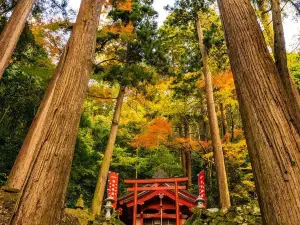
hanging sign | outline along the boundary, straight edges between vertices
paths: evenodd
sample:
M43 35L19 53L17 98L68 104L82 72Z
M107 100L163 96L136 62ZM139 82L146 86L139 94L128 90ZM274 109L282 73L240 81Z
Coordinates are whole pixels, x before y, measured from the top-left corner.
M199 191L199 195L200 195L202 199L206 201L206 197L205 184L205 175L204 171L201 171L198 175L198 181ZM206 208L206 203L204 205Z
M107 192L108 197L112 197L115 201L113 205L113 206L115 210L117 205L118 191L118 183L119 177L118 173L110 172L109 173L108 190L108 194Z

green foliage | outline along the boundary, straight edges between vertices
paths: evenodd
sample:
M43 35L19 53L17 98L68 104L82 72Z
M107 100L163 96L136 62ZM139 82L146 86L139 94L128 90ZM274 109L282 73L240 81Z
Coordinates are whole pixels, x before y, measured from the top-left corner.
M288 54L288 60L290 71L294 79L296 85L299 91L300 91L300 57L299 53L292 53Z
M68 205L74 207L77 200L82 193L86 202L89 207L93 196L95 187L100 163L104 152L109 132L109 126L103 121L99 118L93 118L89 112L91 112L88 109L82 116L80 124L80 128L78 134L74 158L72 168L71 176L69 185L68 190Z
M0 81L0 152L1 156L0 161L0 170L1 172L0 183L3 183L7 176L12 166L25 137L28 129L37 111L50 77L52 76L54 69L44 49L40 46L36 44L30 29L27 25L23 32L13 57L13 62L6 70L3 77Z

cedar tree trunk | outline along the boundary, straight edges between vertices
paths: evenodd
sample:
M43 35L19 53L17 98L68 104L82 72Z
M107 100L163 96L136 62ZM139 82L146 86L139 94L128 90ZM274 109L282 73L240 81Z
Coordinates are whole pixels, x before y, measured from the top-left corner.
M272 6L273 29L274 31L274 55L277 68L282 82L288 95L287 103L289 104L290 112L294 114L294 122L300 131L300 96L292 77L290 74L288 67L288 62L287 57L286 46L281 14L280 0L271 0Z
M56 84L53 86L54 90L47 92L52 95L49 103L47 102L48 96L45 97L46 105L49 104L46 111L40 110L40 113L46 113L42 131L36 144L31 147L34 149L36 157L32 161L22 193L19 203L13 218L11 224L16 225L38 225L42 224L53 225L59 224L61 219L69 177L74 151L78 127L80 119L82 105L87 87L94 57L96 39L96 35L98 28L102 0L83 0L79 12L74 28L64 55L61 59L59 67L56 73ZM29 130L29 135L34 132ZM31 129L35 129L34 125Z
M281 80L277 69L269 52L253 8L248 0L218 0L219 7L221 15L232 68L236 87L245 134L256 183L259 200L265 223L269 225L298 225L300 220L300 141L299 130L293 122L295 119L291 113L290 105L287 103L288 95Z
M223 152L222 148L222 144L219 132L219 127L215 107L213 92L212 80L211 73L209 67L208 56L206 48L204 44L203 32L201 22L200 15L199 13L196 20L197 22L197 28L199 40L199 44L202 56L203 66L203 72L205 77L206 89L206 93L208 113L211 134L214 151L214 156L217 175L218 188L219 188L220 207L223 209L228 209L231 205L228 185L225 165Z
M92 211L93 215L98 215L98 217L101 213L101 209L104 195L106 186L107 179L112 158L115 143L117 134L120 117L123 101L125 93L125 87L121 86L120 89L115 108L114 115L111 128L110 133L103 160L99 171L97 183L92 203Z
M17 44L23 30L28 17L36 0L19 0L8 22L5 26L0 36L0 79L1 79L5 70L8 65L14 50Z

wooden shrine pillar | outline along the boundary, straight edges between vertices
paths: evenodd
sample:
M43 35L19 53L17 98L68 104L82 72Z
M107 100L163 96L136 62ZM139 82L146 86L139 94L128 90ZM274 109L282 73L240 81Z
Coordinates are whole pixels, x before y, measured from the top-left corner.
M134 208L133 212L134 210L133 215L133 225L136 225L137 215L137 205L138 189L138 183L136 182L134 186Z
M142 204L142 207L140 215L140 225L144 225L144 218L142 217L144 217L143 213L144 215L144 209Z
M180 225L180 215L179 200L179 196L178 191L179 193L178 187L178 183L176 180L175 185L175 192L176 208L176 225Z

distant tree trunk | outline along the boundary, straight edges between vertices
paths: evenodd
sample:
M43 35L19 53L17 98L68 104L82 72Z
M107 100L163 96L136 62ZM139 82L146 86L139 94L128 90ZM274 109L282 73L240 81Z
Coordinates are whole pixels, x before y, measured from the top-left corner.
M278 68L279 75L283 84L288 95L287 103L290 105L290 113L294 113L294 122L300 131L300 96L292 77L290 74L288 67L288 63L287 56L285 39L283 26L281 14L282 11L280 5L281 0L271 0L272 6L273 29L274 31L274 54L277 70Z
M267 0L257 0L257 4L260 15L261 22L264 28L265 35L268 46L274 51L273 46L274 48L274 34L271 23L272 21L272 19L271 19Z
M207 130L208 130L207 127L208 125L206 120L204 119L206 118L203 118L204 122L203 120L202 134L201 137L202 135L202 140L207 141L208 138L206 137L208 136L207 133L208 133Z
M235 132L234 134L235 127L234 118L233 109L231 105L230 106L230 110L231 124L231 140L229 141L233 142L235 137L234 136Z
M284 86L280 79L278 71L268 50L254 11L248 0L218 0L219 7L223 24L231 65L233 72L247 144L255 178L259 200L265 223L269 225L298 225L300 220L300 174L300 141L299 130L293 121L295 121L294 114L291 113L291 106L287 103L289 98Z
M106 186L107 179L111 162L114 148L118 129L120 118L123 101L125 93L125 87L121 86L120 89L115 108L114 115L111 127L110 133L103 160L101 164L98 176L97 183L92 203L92 211L93 215L100 215L101 213L102 204Z
M227 209L231 206L227 178L223 152L222 148L222 144L219 132L219 128L218 123L215 107L212 82L211 73L209 68L207 51L204 42L202 27L201 22L200 15L199 13L196 19L197 23L197 28L199 40L199 44L202 56L203 66L203 70L205 78L208 115L209 121L212 140L214 151L214 155L217 174L218 185L220 198L220 207L223 209Z
M184 178L185 177L187 177L187 163L186 150L186 146L185 146L181 149L180 154L181 152L181 161L183 173ZM180 136L181 138L185 138L184 130L185 124L184 126L185 122L184 120L186 119L182 119L183 121L183 126L181 126L180 132Z
M187 168L186 164L187 165L186 150L187 149L182 149L181 152L181 160L183 171L183 176L186 177L187 177Z
M17 4L14 9L13 13L8 22L5 26L0 36L0 79L1 79L5 70L8 65L14 50L17 44L23 30L28 17L36 0L19 0Z
M53 86L54 90L47 92L52 95L50 102L47 102L50 97L45 95L44 103L49 104L46 111L39 111L39 113L46 113L45 120L39 139L30 147L34 148L36 157L32 161L20 199L19 203L11 223L13 225L38 225L42 224L53 225L60 223L71 167L82 105L87 87L94 57L95 47L102 0L83 0L80 9L77 20L64 55L61 59L60 64L56 72L56 84ZM28 136L35 132L30 130ZM31 129L36 129L34 125Z
M182 148L180 151L180 159L182 167L183 172L183 176L186 177L187 175L186 163L186 159L185 148ZM183 127L180 123L179 128L179 136L182 138L184 138L184 134Z
M190 144L191 140L191 134L189 125L186 119L184 122L185 140L190 143L187 143L186 146L186 152L185 150L186 158L186 168L188 180L187 184L188 188L191 188L192 184L192 165L191 148Z
M228 131L227 126L227 122L226 113L223 103L221 103L220 106L221 115L222 129L222 133L225 138L226 138L227 133Z

